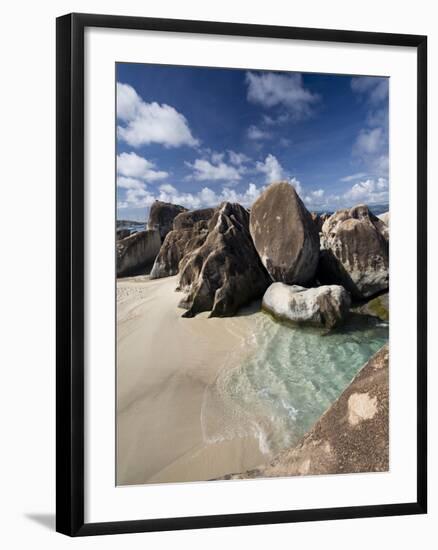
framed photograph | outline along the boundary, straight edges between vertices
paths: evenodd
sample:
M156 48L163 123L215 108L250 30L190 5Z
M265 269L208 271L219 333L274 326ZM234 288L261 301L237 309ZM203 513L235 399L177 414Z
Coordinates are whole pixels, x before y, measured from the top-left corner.
M426 396L426 257L427 39L423 36L69 13L57 19L57 531L75 536L427 513Z

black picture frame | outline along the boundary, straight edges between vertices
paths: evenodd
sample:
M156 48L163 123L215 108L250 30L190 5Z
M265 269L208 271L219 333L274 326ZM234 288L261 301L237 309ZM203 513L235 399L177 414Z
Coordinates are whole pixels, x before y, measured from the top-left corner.
M426 313L427 287L427 206L427 36L243 24L72 13L58 18L56 23L57 91L56 109L57 127L56 173L57 183L57 304L56 437L57 488L56 505L56 530L70 536L78 536L233 526L416 514L427 513L427 420L426 409L427 387L427 317ZM417 220L418 225L417 272L418 279L417 348L417 495L416 502L318 509L169 518L97 523L84 523L84 147L84 31L86 27L98 27L236 36L279 38L283 39L413 47L417 52Z

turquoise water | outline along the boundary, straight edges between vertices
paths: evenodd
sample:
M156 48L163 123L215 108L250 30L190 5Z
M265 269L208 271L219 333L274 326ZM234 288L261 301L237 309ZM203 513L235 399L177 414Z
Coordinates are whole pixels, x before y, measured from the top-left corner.
M279 324L263 313L256 313L255 318L255 327L250 340L243 344L251 350L239 367L223 368L215 381L208 389L205 395L201 418L204 437L208 443L239 437L254 436L258 438L260 450L267 455L275 454L281 450L294 444L301 438L328 407L335 401L364 364L388 339L388 324L358 316L354 317L341 329L330 332L321 329L292 327Z

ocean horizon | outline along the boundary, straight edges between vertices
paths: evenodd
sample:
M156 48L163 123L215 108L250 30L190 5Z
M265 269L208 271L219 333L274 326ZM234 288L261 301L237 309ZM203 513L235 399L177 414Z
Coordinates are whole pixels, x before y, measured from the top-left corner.
M136 231L142 231L147 229L147 221L141 220L136 220L116 219L116 229L127 229L132 233ZM389 211L389 204L378 204L374 205L368 205L370 210L373 214L377 216L386 212ZM331 215L336 211L332 210L318 210L316 209L312 211L318 214L327 214Z

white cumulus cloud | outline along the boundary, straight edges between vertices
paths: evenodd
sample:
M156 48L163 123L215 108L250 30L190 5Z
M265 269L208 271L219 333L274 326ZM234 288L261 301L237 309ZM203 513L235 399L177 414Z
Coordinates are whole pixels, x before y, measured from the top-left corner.
M341 178L340 181L344 182L348 182L352 181L365 177L367 174L364 172L359 172Z
M155 143L161 144L166 147L178 147L183 145L192 146L197 146L200 142L193 137L186 118L174 108L166 104L150 103L144 102L131 85L117 83L117 117L122 123L117 129L119 139L134 147Z
M153 162L149 161L133 152L129 153L124 152L117 156L117 172L122 176L140 178L148 182L151 182L164 179L170 175L165 171L156 170Z
M118 176L117 179L117 187L124 189L146 189L146 186L143 181L140 180L135 178L128 177L122 176Z
M388 124L388 107L389 79L381 77L355 77L351 79L351 88L358 96L362 100L367 104L369 108L366 121L366 127L362 128L358 134L352 149L353 156L356 161L371 174L382 177L387 177L389 170L388 143L389 139Z
M381 150L384 143L383 129L378 127L370 129L362 129L359 133L356 140L354 145L353 150L357 155L364 156L372 155Z
M257 171L264 173L266 176L266 183L270 183L283 180L285 176L283 168L280 163L274 155L268 154L264 162L257 161L256 166Z
M300 181L297 178L293 177L289 180L289 182L292 186L293 184L293 186L300 197L304 196L304 190L302 186Z
M241 179L240 171L237 167L227 164L220 159L223 158L216 155L212 157L216 160L216 164L205 159L197 159L192 163L186 161L185 165L192 169L192 175L189 177L198 181L237 181Z
M389 90L389 82L388 78L380 77L353 77L351 80L351 87L354 92L361 94L372 104L377 104L387 99Z
M362 165L367 168L370 173L386 177L389 169L388 144L388 138L387 133L383 127L377 127L373 128L365 128L360 131L353 146L352 152L354 157L359 160Z
M153 201L153 195L149 192L145 183L139 179L126 177L122 176L118 176L117 181L117 186L125 191L125 195L124 199L118 202L118 208L138 207L151 205Z
M316 190L310 191L308 195L306 195L305 200L309 202L321 202L322 199L324 199L325 192L323 189L320 189Z
M230 163L237 166L241 166L241 165L250 161L249 157L242 153L238 153L232 150L228 150L228 154Z
M159 200L181 205L191 209L195 209L207 207L214 207L225 201L232 202L236 202L246 207L250 207L266 187L257 185L251 182L246 188L240 191L223 186L221 190L217 192L208 187L204 187L198 193L192 193L180 192L173 186L169 184L165 184L161 185L156 193L151 192L144 188L127 188L126 197L118 202L118 209L135 208L146 208L151 206L155 200Z
M125 121L133 120L138 114L139 109L143 101L132 86L121 83L117 83L117 117L122 120Z
M159 188L161 192L172 194L176 194L177 193L177 189L173 186L171 184L165 183L167 184L161 184Z
M247 129L247 134L248 138L255 141L259 140L268 139L272 136L269 132L265 131L254 125L252 125Z
M326 202L325 192L322 188L317 190L314 190L309 192L308 194L304 196L303 200L308 208L318 208L324 206Z
M262 72L258 73L250 72L246 72L246 82L248 86L247 93L247 97L250 102L262 105L267 108L281 106L286 108L293 119L297 120L306 118L312 115L314 105L318 102L319 98L318 94L312 92L304 87L303 78L300 73L285 74L270 72Z
M276 157L272 154L268 154L263 162L260 161L256 162L256 170L265 174L265 180L267 184L282 181L286 181L292 185L300 196L304 196L304 191L300 181L295 177L290 177Z
M360 203L370 204L387 203L389 198L388 191L388 182L386 178L381 177L376 179L368 179L355 184L343 195L343 199L352 204L352 205Z

